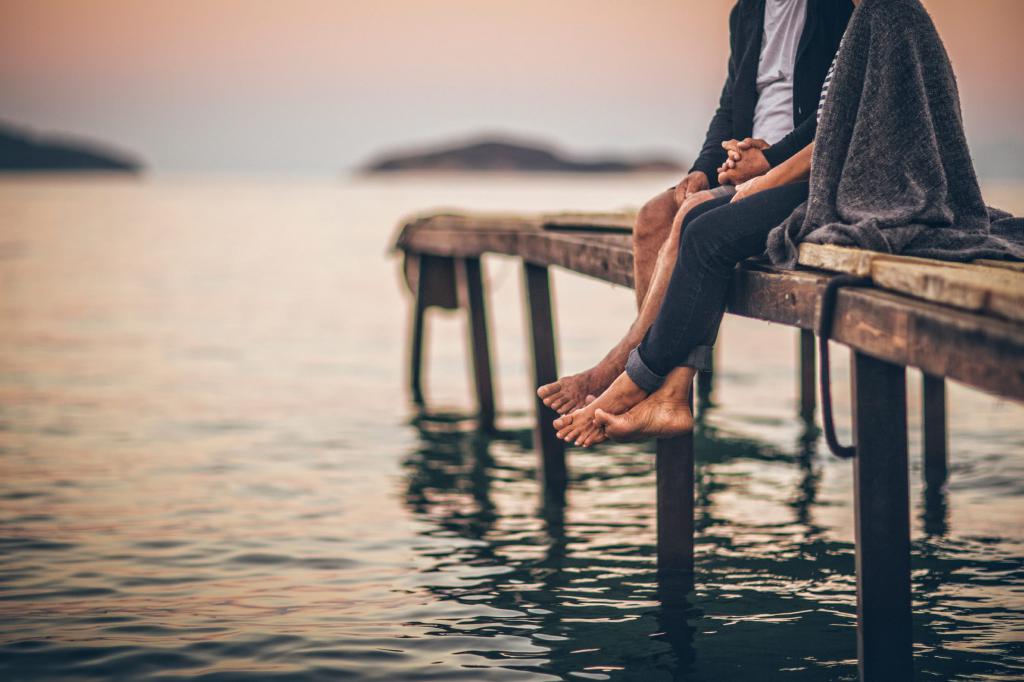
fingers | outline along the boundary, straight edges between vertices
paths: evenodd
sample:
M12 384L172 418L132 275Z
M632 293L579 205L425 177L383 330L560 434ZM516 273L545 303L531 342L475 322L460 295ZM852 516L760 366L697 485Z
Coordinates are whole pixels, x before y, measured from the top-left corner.
M770 146L764 139L748 137L738 143L737 145L739 149L744 150L752 148L763 150Z

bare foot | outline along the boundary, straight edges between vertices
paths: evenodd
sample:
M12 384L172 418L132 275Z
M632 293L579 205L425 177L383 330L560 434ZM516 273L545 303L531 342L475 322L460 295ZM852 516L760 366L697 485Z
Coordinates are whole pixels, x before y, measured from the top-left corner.
M625 412L645 398L648 394L639 387L623 372L603 393L591 402L569 414L553 421L558 437L568 442L585 447L604 441L606 437L601 426L594 421L596 410L601 409L616 413Z
M537 393L544 404L560 414L564 415L585 405L587 395L598 395L609 386L617 375L615 368L607 366L604 361L592 368L580 373L561 378L557 381L538 388Z
M690 386L694 373L691 368L683 367L673 371L661 388L626 412L619 414L601 409L595 411L594 421L611 438L618 441L631 441L652 438L667 438L681 435L693 431L693 417L689 403Z

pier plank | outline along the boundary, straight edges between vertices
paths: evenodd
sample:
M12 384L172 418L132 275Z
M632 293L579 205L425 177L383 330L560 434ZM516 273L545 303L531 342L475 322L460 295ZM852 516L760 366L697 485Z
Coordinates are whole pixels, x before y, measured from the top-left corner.
M935 376L946 377L1000 396L1024 400L1024 326L1013 319L1001 319L984 310L972 312L899 292L871 288L840 291L833 339L880 359L918 368ZM464 257L493 253L522 257L535 265L557 266L623 286L633 286L633 261L630 235L604 232L586 233L575 230L542 229L543 217L520 218L484 216L485 229L473 230L471 216L444 216L433 219L419 219L408 224L397 245L408 252ZM822 271L784 270L749 261L736 269L728 307L730 313L814 331L820 294L831 275ZM844 272L864 272L852 266Z
M1000 261L985 261L981 263L958 263L880 253L830 245L804 244L800 246L799 263L804 266L870 277L876 286L919 298L968 310L990 313L1018 321L1024 321L1024 273L1010 267L992 267Z

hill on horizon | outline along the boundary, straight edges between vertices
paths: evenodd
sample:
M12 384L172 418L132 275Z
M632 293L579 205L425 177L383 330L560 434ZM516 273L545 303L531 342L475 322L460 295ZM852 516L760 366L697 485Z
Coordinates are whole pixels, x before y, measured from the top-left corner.
M485 137L460 143L450 143L426 149L397 151L383 154L359 168L364 173L386 173L410 171L543 172L622 173L629 172L653 172L682 170L683 166L674 159L659 157L630 159L614 156L585 159L568 155L553 146L541 143L518 141L503 137Z
M122 153L110 150L91 143L55 136L38 136L27 129L0 121L0 172L89 171L136 172L142 170L142 164Z

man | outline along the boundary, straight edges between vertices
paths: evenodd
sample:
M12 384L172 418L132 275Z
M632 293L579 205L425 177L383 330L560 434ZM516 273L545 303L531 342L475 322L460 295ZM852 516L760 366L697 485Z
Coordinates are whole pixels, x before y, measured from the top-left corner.
M726 188L765 173L811 143L816 131L816 110L824 79L854 7L850 0L738 0L730 15L730 54L726 81L701 150L689 173L675 186L648 201L639 211L633 233L634 279L640 313L623 339L594 367L537 389L544 403L562 415L578 408L592 395L599 395L624 369L627 355L639 342L659 311L677 255L682 218L690 208L732 188ZM699 347L690 364L700 368L709 368L710 347Z

